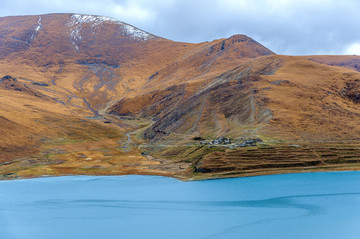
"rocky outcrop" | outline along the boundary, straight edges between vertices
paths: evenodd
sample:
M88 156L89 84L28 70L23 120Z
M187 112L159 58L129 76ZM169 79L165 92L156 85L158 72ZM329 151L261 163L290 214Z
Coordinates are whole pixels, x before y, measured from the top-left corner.
M47 96L36 90L32 89L26 85L20 82L15 78L11 76L7 75L0 79L0 89L2 89L20 92L30 95L40 98L46 99L50 99L51 98Z
M347 98L357 103L360 103L360 79L356 79L358 80L354 80L346 82L346 86L342 91L343 95Z

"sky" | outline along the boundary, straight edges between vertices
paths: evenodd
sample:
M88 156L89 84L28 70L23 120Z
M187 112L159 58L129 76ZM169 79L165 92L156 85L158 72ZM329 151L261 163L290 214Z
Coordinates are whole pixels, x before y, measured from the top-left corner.
M0 0L0 16L25 15L34 15L50 13L78 13L100 15L111 17L127 23L153 34L176 41L193 42L211 41L215 39L226 38L236 34L244 34L259 42L277 54L296 55L338 55L343 54L350 55L355 54L360 56L360 0L354 0L30 0Z

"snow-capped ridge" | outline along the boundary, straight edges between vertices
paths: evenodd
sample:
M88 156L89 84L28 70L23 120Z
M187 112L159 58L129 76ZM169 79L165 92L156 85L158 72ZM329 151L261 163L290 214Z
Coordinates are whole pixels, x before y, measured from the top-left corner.
M37 26L36 24L36 29L34 30L39 31L41 28L42 30L42 22L41 24L42 19L41 16L39 16Z
M132 37L134 39L144 41L156 38L154 36L146 32L132 26L128 24L123 23L123 27L124 29L125 35Z
M93 27L101 24L105 22L118 22L117 20L109 17L100 16L88 15L77 14L73 14L70 18L69 26L70 25L75 25L85 23L91 23Z
M144 41L156 38L154 36L148 33L130 25L112 18L108 17L91 15L79 14L72 14L70 18L67 24L66 24L70 31L69 37L72 44L77 51L79 51L78 45L82 38L81 32L82 24L89 24L93 28L105 23L116 24L120 26L119 32L123 35L131 38L137 41Z

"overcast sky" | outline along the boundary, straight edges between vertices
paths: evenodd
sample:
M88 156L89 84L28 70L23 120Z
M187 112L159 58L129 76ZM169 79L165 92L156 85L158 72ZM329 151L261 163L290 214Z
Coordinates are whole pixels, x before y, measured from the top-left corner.
M178 41L193 42L210 41L214 39L229 37L235 34L244 34L253 38L278 54L302 55L317 54L360 54L360 0L354 0L30 0L0 0L0 16L19 15L29 15L51 13L66 13L71 12L109 16L125 22L159 36Z

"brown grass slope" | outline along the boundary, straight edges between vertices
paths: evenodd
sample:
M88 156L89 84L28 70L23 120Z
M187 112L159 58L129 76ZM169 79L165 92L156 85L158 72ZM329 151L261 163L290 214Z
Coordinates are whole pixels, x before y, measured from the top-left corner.
M278 56L254 40L243 35L196 44L171 41L148 33L125 23L104 17L75 14L50 14L37 16L0 17L0 77L7 76L0 81L0 175L16 175L24 177L39 175L94 174L119 174L136 173L191 177L192 173L199 173L199 167L216 173L216 167L238 172L248 166L240 167L233 159L237 155L242 157L248 153L227 153L227 148L202 148L191 139L195 136L210 140L222 136L228 137L237 142L248 139L261 138L264 143L281 142L311 142L344 141L358 139L360 129L358 125L360 93L359 56L306 56L300 57ZM189 145L190 149L184 149L182 145Z
M43 82L52 85L58 85L75 94L86 98L93 108L100 111L106 108L111 102L115 102L125 96L131 96L143 93L153 89L166 87L182 82L185 78L192 79L197 78L206 79L234 67L246 59L273 53L248 37L239 35L228 39L217 40L213 42L196 44L176 42L152 35L125 23L98 16L90 16L78 14L49 14L38 16L28 16L0 18L0 28L2 32L0 36L0 60L2 73L30 80Z
M212 79L209 84L191 83L173 86L161 91L156 91L134 98L124 99L111 108L110 112L123 116L142 117L152 118L157 122L145 132L145 136L151 139L157 135L162 136L173 133L207 137L232 136L240 136L246 131L252 129L259 134L268 137L280 137L285 139L320 140L358 139L360 129L357 123L359 115L358 103L360 98L359 93L359 73L346 68L323 65L301 57L275 56L255 58L238 67Z

